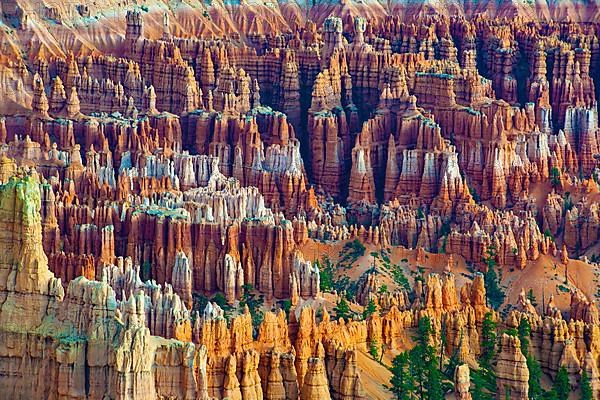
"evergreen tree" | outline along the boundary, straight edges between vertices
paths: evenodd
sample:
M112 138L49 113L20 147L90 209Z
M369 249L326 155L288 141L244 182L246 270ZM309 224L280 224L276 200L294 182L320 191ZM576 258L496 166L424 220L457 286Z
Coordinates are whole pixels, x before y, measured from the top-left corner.
M345 297L343 295L340 300L334 308L334 312L335 312L338 319L342 318L347 321L350 318L351 314L351 310L349 305Z
M459 355L460 347L456 347L452 353L443 369L444 375L450 380L454 381L454 373L456 369L460 364ZM469 340L464 338L462 331L460 340Z
M529 322L527 318L521 318L518 327L518 335L521 345L521 350L524 356L528 356L529 352L529 338L531 334L531 327Z
M491 247L487 249L487 254L484 259L487 269L484 275L484 283L489 304L496 310L503 304L505 298L505 294L500 286L499 279L495 269L496 264L495 257L495 249Z
M418 344L410 350L409 355L410 362L409 366L409 370L415 381L416 390L419 399L425 399L426 392L425 391L425 385L427 369L426 366L426 350L419 344Z
M388 292L388 288L386 284L382 284L378 290L379 295L380 294L384 294Z
M543 393L542 398L544 400L558 400L558 398L557 394L554 389L553 389Z
M592 400L593 398L593 390L591 384L590 378L585 370L583 370L583 372L581 376L580 386L581 390L581 395L580 399L583 400Z
M242 287L243 293L239 303L240 310L243 310L247 305L251 315L253 328L254 328L254 333L257 334L259 325L262 323L264 316L264 312L262 311L262 307L264 303L264 295L260 295L256 296L253 286L250 284L244 284Z
M537 300L534 293L532 288L531 287L527 293L527 298L531 303L534 307L537 307Z
M556 167L552 167L550 171L550 179L552 187L556 188L560 185L561 181L561 174L560 170Z
M369 346L369 353L375 361L379 359L379 344L377 340L375 339L374 339L370 341Z
M430 362L428 366L428 378L426 383L427 397L430 400L444 400L444 392L442 386L442 375L436 362Z
M415 380L417 393L420 399L433 400L442 400L444 397L442 385L442 376L439 367L438 359L435 348L430 344L432 332L431 322L428 317L422 317L419 321L417 336L414 338L417 344L409 353L410 363L409 369Z
M561 366L556 376L553 386L552 390L556 393L558 400L568 400L569 395L570 391L570 385L568 372L565 366Z
M542 373L540 365L533 355L526 356L527 360L527 366L529 370L529 389L528 394L530 400L538 400L544 398L544 391L542 387L540 382Z
M327 256L324 256L322 261L316 260L314 261L314 265L319 269L320 277L319 284L321 292L329 292L333 290L334 286L335 268L330 260Z
M493 313L489 312L485 314L482 324L481 350L480 365L480 370L472 371L471 376L472 388L471 392L473 400L491 400L495 399L495 394L497 390L495 372L493 368L492 363L496 353L496 344L497 336L496 332L497 324L493 321Z
M392 376L390 380L391 387L390 389L394 395L395 399L400 400L409 400L414 398L415 384L413 377L409 370L409 356L408 352L403 352L393 359L391 371L392 372Z
M480 363L483 368L491 369L491 362L495 355L495 347L497 338L496 331L496 324L493 319L493 314L489 312L485 314L482 324L481 361Z
M447 343L447 326L446 319L442 317L441 324L441 330L440 335L441 341L439 349L439 354L438 358L439 364L439 370L442 371L443 365L443 358Z
M377 311L377 307L375 301L372 299L370 299L368 303L365 307L363 311L363 319L367 320L366 319Z
M512 327L507 329L506 329L502 332L504 333L511 336L516 337L518 337L519 333L517 329Z
M496 389L494 386L493 390L489 390L489 383L488 379L485 375L485 370L479 369L471 372L471 395L473 400L495 400L495 395Z
M541 379L542 373L540 365L534 355L529 353L529 340L531 332L531 327L527 318L521 318L517 329L512 328L512 334L516 334L520 341L522 354L526 357L526 361L529 372L529 389L528 394L530 400L546 399L550 400L556 396L556 392L552 393L552 391L545 392L541 385Z
M387 348L387 347L384 342L381 346L381 350L379 354L379 360L378 360L381 365L382 361L384 355Z
M479 368L481 369L471 372L471 381L473 386L471 391L473 400L490 400L496 398L497 387L496 382L496 377L495 373L493 369Z

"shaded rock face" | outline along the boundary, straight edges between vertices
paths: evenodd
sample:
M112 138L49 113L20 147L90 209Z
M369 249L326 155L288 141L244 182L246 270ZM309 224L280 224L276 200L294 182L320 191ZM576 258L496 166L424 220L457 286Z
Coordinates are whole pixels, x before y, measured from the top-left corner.
M526 317L533 328L528 348L552 378L563 365L575 390L584 370L599 395L598 311L595 302L574 289L567 321L551 300L539 310L522 291L504 321L487 307L484 276L475 271L458 290L453 256L484 272L491 262L506 271L527 269L538 259L566 267L581 256L592 256L600 237L600 132L597 107L600 52L597 27L598 11L594 2L459 2L433 4L399 1L351 5L350 14L318 2L307 10L295 3L204 4L200 7L163 8L161 0L139 8L129 0L75 5L64 2L42 7L30 0L2 1L1 10L10 32L2 31L3 55L0 60L0 392L9 398L130 399L364 399L373 397L360 361L373 342L395 352L406 349L421 317L428 316L446 357L459 358L454 376L456 398L470 399L469 376L481 352L481 326L487 313L503 327L514 328ZM418 265L434 253L450 254L444 274L427 274L410 289L383 291L384 278L374 270L358 279L356 302L364 307L374 301L377 311L364 320L332 320L326 308L334 296L321 290L328 277L316 262L318 243L354 240L382 249L400 246L415 250ZM517 338L503 334L496 366L499 397L527 398L529 372ZM266 302L260 319L247 300L252 293ZM200 309L199 302L220 295ZM276 308L292 304L288 313Z

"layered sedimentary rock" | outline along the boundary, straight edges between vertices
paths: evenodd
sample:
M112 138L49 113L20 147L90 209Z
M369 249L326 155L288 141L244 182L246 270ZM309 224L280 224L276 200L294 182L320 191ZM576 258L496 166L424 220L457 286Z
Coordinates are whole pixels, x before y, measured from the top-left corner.
M13 178L2 189L2 198L6 238L5 249L14 248L15 252L3 251L6 258L0 314L3 324L3 336L9 341L3 341L2 368L15 378L1 381L1 392L12 398L33 398L63 394L75 398L86 397L86 392L97 399L107 395L117 397L125 396L133 391L142 396L155 397L157 393L152 377L152 367L156 345L144 323L144 297L133 298L122 304L123 311L119 310L112 288L107 283L88 281L84 276L73 280L66 291L50 271L42 246L40 210L40 193L37 174L22 178ZM13 363L14 357L28 360L29 367ZM33 340L47 351L38 352L30 345ZM183 351L173 343L164 345L173 352ZM87 367L85 359L93 360ZM39 382L33 386L24 382ZM18 313L22 316L18 319L13 313ZM49 368L55 371L48 375Z
M501 341L502 346L502 350L498 358L498 363L496 367L497 381L497 386L501 397L507 393L511 398L520 399L528 399L528 389L529 371L527 365L525 356L521 352L519 339L513 336L503 334Z
M59 343L69 357L52 358L25 350L24 354L31 359L31 368L11 370L12 379L2 380L3 392L18 396L16 391L26 379L39 379L44 372L63 364L74 366L78 371L63 381L58 368L55 380L47 380L36 387L35 392L25 391L25 397L36 398L41 393L62 393L65 389L73 397L125 396L129 393L146 397L172 396L186 399L189 395L234 396L245 399L259 398L263 392L293 395L362 399L367 397L359 377L355 351L346 348L365 348L370 337L378 337L393 348L397 335L415 326L418 308L401 312L393 305L383 318L366 321L332 321L325 314L318 323L313 308L303 306L292 313L299 313L297 322L289 321L291 327L297 323L295 343L293 347L284 313L266 315L258 331L257 340L253 339L250 314L242 313L227 324L218 305L208 304L202 315L191 315L184 302L167 283L164 289L151 281L142 283L139 267L134 268L130 259L119 258L116 265L104 266L101 282L79 277L70 281L66 291L50 271L42 247L40 205L40 185L36 174L22 178L13 178L2 189L7 237L5 246L12 240L18 240L20 251L6 257L20 257L18 264L24 266L17 274L13 284L6 280L0 319L4 320L3 332L27 348L27 334L49 343ZM438 276L431 276L426 287L422 311L434 316L443 310L459 310L453 278L450 274L441 284ZM177 287L186 296L185 274L190 271L184 253L178 253L175 266ZM465 294L465 312L478 304L477 296ZM10 368L17 352L5 352L3 358L3 368ZM28 319L15 324L17 309L27 313ZM441 290L444 301L438 305L429 299ZM83 375L86 368L90 370L89 386L83 387ZM275 385L263 388L262 379ZM18 263L8 260L9 270ZM153 335L177 339L171 342ZM99 374L103 369L109 370L109 375Z
M70 357L57 359L24 350L32 365L27 371L11 369L13 378L2 380L3 391L18 397L16 390L22 382L66 363L80 371L65 379L47 380L33 391L23 391L29 398L38 398L40 393L61 393L65 389L73 397L123 396L127 393L151 397L226 396L253 399L265 394L272 398L301 396L360 399L367 398L356 361L356 351L365 351L368 343L375 340L393 349L401 349L422 316L430 317L437 329L444 320L447 345L444 352L449 356L458 352L460 361L473 365L480 348L478 329L489 309L485 304L484 282L481 274L457 291L454 274L429 275L423 286L415 286L412 305L404 295L374 295L382 311L363 321L332 321L326 311L318 319L310 305L293 308L288 322L284 312L267 313L254 337L251 317L247 310L227 323L219 306L209 303L201 314L190 312L186 305L189 288L189 260L183 251L177 254L172 272L176 293L168 283L163 288L152 281L142 282L139 266L134 267L131 259L117 258L116 265L104 266L101 282L79 277L71 280L66 290L48 269L42 246L41 185L36 174L12 179L2 189L7 237L4 247L22 249L17 253L6 252L6 257L17 257L21 261L8 260L7 268L17 271L13 265L22 265L13 282L6 280L1 311L4 333L25 346L25 336L50 343L58 343ZM508 328L518 325L519 318L529 318L532 328L530 350L538 356L543 369L554 375L560 365L565 365L575 384L583 368L596 375L592 357L595 350L583 340L583 331L595 332L598 312L582 296L573 293L570 316L580 321L567 323L558 316L541 318L534 309L526 308L523 314L512 313L505 323ZM496 369L500 391L510 389L511 396L526 398L528 370L517 338L504 334ZM312 288L310 265L302 266L303 260L296 259L295 273L300 284L297 289L303 297L318 296ZM469 398L467 366L463 364L456 372L457 392L461 398ZM12 358L21 353L10 351L3 356L3 368L12 368ZM15 324L14 310L25 310L28 319ZM82 387L84 368L89 368L90 386ZM115 383L123 380L130 383L117 387ZM108 376L98 372L107 369ZM16 240L17 247L8 247Z
M470 383L470 379L469 368L467 364L462 364L456 368L454 380L455 380L455 390L457 399L468 400L472 398L469 391Z
M196 316L193 328L191 316L184 303L168 284L163 290L153 282L142 283L138 269L132 269L131 260L119 259L118 265L105 267L102 282L91 281L83 277L72 279L66 291L48 268L48 262L42 247L42 229L40 213L40 187L37 174L21 178L12 178L1 190L6 235L3 246L17 250L3 252L6 259L0 318L3 322L2 335L19 346L5 347L2 357L2 369L9 372L13 378L1 380L2 392L13 398L36 398L47 392L52 397L64 392L74 398L91 398L140 396L145 398L164 397L186 398L205 395L211 391L229 396L238 393L245 399L260 398L262 394L261 380L258 370L261 356L255 351L243 351L249 344L263 351L275 349L291 350L284 316L265 318L258 341L253 343L249 314L235 318L231 326L231 346L214 335L223 330L228 334L226 321L213 312L205 311L204 317ZM226 354L223 375L215 377L215 365L208 376L206 364L208 355L217 362ZM62 351L37 353L29 346L31 339L40 342L42 346L58 346ZM185 255L179 253L175 269L180 276L190 272ZM242 379L238 381L236 374L236 354L239 350L244 354L240 366ZM29 368L23 369L13 362L17 354L28 359ZM318 370L314 388L329 393L327 385L318 388ZM348 375L357 374L355 367L349 360ZM25 381L39 381L37 385L24 387ZM73 371L61 378L62 370L67 368ZM45 379L44 374L51 370L52 379ZM14 313L23 313L27 318L17 318ZM344 391L352 393L359 389L349 388ZM193 341L202 342L208 345L194 345ZM275 339L278 331L283 340ZM224 379L222 389L218 379ZM114 296L117 289L122 295ZM171 337L179 341L162 339Z
M0 67L0 221L0 392L11 398L110 398L361 399L381 396L381 382L366 385L365 357L375 342L394 352L409 349L420 318L429 317L443 359L459 360L454 375L456 397L469 400L469 382L481 351L481 326L487 313L503 328L516 328L524 317L531 325L529 349L552 379L563 365L575 390L584 370L598 395L598 311L589 287L600 236L600 132L597 107L600 52L596 3L437 2L305 4L243 1L235 4L211 2L194 7L109 0L101 5L18 0L2 2L2 53ZM484 275L492 265L505 284L543 265L566 275L554 297L538 306L523 286L505 300L503 319L487 306ZM527 365L518 339L503 334L495 366L499 397L527 398ZM353 318L335 318L326 311L347 296ZM341 255L359 241L374 257ZM571 289L570 307L557 297ZM374 304L376 312L357 317Z

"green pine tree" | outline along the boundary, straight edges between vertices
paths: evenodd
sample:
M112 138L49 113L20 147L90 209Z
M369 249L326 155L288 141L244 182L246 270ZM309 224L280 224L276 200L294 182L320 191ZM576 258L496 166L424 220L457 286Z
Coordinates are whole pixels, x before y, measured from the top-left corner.
M581 390L581 394L580 399L583 400L592 400L593 398L593 390L591 385L591 381L586 371L584 370L581 376L580 386Z
M414 398L415 388L415 382L409 370L409 356L408 352L401 353L393 359L391 370L392 374L390 381L391 387L390 389L394 395L395 399L400 400L410 400Z
M544 391L541 385L541 377L542 373L540 365L533 355L529 354L531 355L526 356L527 360L527 366L529 370L529 389L528 394L530 400L536 400L543 399Z
M470 390L473 400L494 400L496 391L495 382L495 377L492 382L489 375L487 370L480 368L479 370L475 370L471 372L471 383L472 385Z
M426 393L425 385L427 372L426 363L425 365L426 357L426 350L419 344L409 351L409 357L410 361L409 366L409 372L413 377L415 381L416 391L419 399L425 399Z
M333 290L334 286L335 268L330 260L327 256L324 256L322 261L316 260L314 261L314 265L319 269L320 277L319 284L321 292L329 292Z
M372 299L370 299L368 303L365 307L363 311L363 319L365 319L365 320L370 316L376 312L377 312L377 306L374 300Z
M495 357L497 336L496 331L497 325L493 318L493 314L489 312L485 314L482 324L480 367L479 370L472 371L471 375L472 389L471 391L473 400L491 400L495 399L495 394L497 390L495 372L492 363Z
M350 318L351 314L351 310L349 305L345 297L343 296L334 308L334 311L338 319L342 318L347 321Z
M482 369L483 368L491 369L491 362L495 355L495 349L497 337L496 332L497 324L493 321L493 313L489 312L485 314L484 319L482 323L481 362Z
M532 288L531 287L527 293L527 298L531 303L534 307L537 307L537 300L534 293Z
M439 369L437 362L430 362L428 366L428 370L427 372L428 378L426 383L427 397L430 400L444 400L444 392L442 386L442 375Z
M505 298L505 294L500 285L498 276L495 270L496 264L495 257L496 255L494 247L490 246L487 251L486 257L483 260L487 268L484 277L484 283L489 304L497 311L503 303Z
M558 400L568 400L569 394L571 389L570 385L568 372L565 366L561 366L555 378L552 390L556 393Z
M445 376L450 380L454 380L454 373L456 369L460 364L459 355L460 347L456 347L448 359L444 367L443 371ZM463 335L463 332L461 331L460 341L466 340Z
M516 337L518 337L519 333L517 329L518 328L515 328L511 327L506 329L502 332L504 333L511 336Z
M414 339L417 344L409 353L410 363L409 370L415 380L417 394L420 399L433 400L443 400L442 375L440 369L436 350L431 344L431 336L433 332L430 319L428 317L424 317L419 320L417 335Z
M518 337L520 341L522 354L526 357L526 361L529 372L529 389L528 394L530 400L552 399L556 394L556 392L553 393L544 391L541 385L541 379L542 373L540 365L534 355L529 352L529 340L531 333L531 327L527 318L521 318L517 329L511 328L510 333Z
M529 322L527 318L522 317L519 323L517 331L518 331L518 336L521 343L521 351L526 357L529 353L529 340L531 333L531 327Z
M550 173L550 180L552 187L556 188L560 185L561 181L561 174L560 170L556 167L552 167Z
M247 305L251 315L253 328L254 328L254 334L258 334L258 328L262 322L264 317L264 312L262 311L262 307L264 303L264 295L259 295L257 296L254 292L254 287L250 284L244 284L242 287L243 293L239 303L240 311L244 309Z
M375 339L374 339L370 341L369 346L369 353L372 357L375 360L379 360L379 344L377 340Z

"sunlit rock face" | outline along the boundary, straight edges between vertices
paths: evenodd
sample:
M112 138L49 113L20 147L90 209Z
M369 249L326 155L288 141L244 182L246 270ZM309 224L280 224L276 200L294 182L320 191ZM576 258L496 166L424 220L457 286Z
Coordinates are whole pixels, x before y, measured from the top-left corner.
M428 317L432 328L431 344L440 355L446 381L453 381L456 399L471 399L484 348L484 324L497 323L498 346L493 362L498 398L528 399L532 356L550 383L564 366L572 391L578 391L585 371L595 399L600 395L599 316L595 301L600 233L600 134L597 99L600 76L599 8L597 2L439 1L318 1L308 4L246 0L210 1L194 5L157 0L92 2L7 0L0 8L0 399L315 399L353 400L391 397L389 365L394 356L413 347L420 321ZM525 320L532 333L523 337Z

